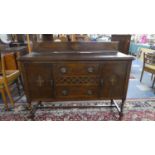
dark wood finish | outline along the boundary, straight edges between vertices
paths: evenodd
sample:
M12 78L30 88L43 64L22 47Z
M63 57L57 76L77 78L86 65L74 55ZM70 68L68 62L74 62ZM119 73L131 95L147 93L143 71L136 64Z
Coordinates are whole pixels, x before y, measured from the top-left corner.
M27 82L28 82L30 98L45 98L49 98L53 97L53 93L52 78L53 80L52 73L52 68L51 64L42 63L36 64L32 64L28 63L25 65L27 72L28 76L27 77ZM43 90L42 88L43 86Z
M128 54L129 53L129 49L131 37L131 35L112 35L111 40L112 41L119 41L119 43L118 50L123 53Z
M69 63L63 64L59 63L61 64L54 64L54 70L53 70L55 75L63 76L64 75L70 76L74 74L75 75L94 75L98 74L99 70L99 65L94 63L88 63L90 64L82 63ZM77 66L78 64L78 68Z
M53 35L51 34L42 34L42 37L43 41L53 41L54 39L53 40Z
M131 63L133 59L133 56L128 56L119 52L113 55L105 55L101 52L97 53L92 53L66 52L43 54L45 53L38 53L32 52L31 54L21 57L19 60L21 64L23 77L24 77L25 91L29 105L33 101L58 101L81 100L111 100L111 103L114 104L114 99L122 99L122 104L121 109L117 108L119 112L122 112L123 106L126 96L130 71Z
M57 51L61 52L68 51L94 51L105 50L109 50L116 51L118 48L118 43L117 41L115 42L43 42L39 43L37 42L33 42L33 51L38 52L53 52Z
M101 89L101 96L103 96L103 98L107 98L116 99L118 97L123 96L125 83L125 80L127 72L128 63L125 61L117 62L119 61L111 61L107 62L104 62L102 66L102 69L101 78L103 81L103 83Z

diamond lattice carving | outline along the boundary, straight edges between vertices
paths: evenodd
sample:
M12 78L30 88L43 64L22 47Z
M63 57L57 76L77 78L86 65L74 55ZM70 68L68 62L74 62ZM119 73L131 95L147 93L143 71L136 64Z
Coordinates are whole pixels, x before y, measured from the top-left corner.
M81 76L74 76L68 77L64 76L66 77L57 77L56 80L56 84L98 84L99 82L99 78L97 77L92 77L88 76L90 77L84 76L79 77Z

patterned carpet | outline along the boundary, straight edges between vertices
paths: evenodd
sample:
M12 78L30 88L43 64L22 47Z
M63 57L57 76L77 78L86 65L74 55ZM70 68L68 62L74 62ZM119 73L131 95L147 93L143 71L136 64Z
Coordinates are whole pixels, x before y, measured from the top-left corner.
M35 113L34 119L33 120L38 121L114 121L119 120L119 116L117 110L114 108L103 108L99 107L101 108L83 108L77 109L79 108L65 109L60 108L58 109L49 108L43 109L38 109ZM127 121L154 121L155 119L155 99L134 99L132 100L127 100L125 105L124 108L124 115L122 119L122 120ZM32 120L30 117L30 112L27 108L27 107L26 103L22 102L23 103L16 103L16 104L15 108L10 110L11 111L5 111L4 106L5 105L0 104L0 120L3 121L30 121ZM108 101L83 101L85 102L78 101L75 101L71 102L64 102L60 103L60 102L47 103L43 103L45 107L50 105L50 107L60 106L61 107L63 105L68 106L72 105L76 106L78 105L82 106L87 105L96 105L100 106L102 104L109 104ZM34 107L37 103L33 103Z

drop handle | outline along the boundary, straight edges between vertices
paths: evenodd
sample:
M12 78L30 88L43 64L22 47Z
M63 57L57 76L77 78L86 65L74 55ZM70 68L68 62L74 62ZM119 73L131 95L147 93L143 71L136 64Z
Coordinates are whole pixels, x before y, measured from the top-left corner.
M102 78L100 81L101 88L102 87L103 87L104 82Z

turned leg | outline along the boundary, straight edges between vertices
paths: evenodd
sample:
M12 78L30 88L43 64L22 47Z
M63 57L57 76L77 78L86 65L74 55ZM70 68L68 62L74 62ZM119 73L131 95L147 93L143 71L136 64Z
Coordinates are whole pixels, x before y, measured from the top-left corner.
M38 101L38 106L43 107L42 101Z
M32 107L31 100L27 98L27 106L28 110L32 110Z
M29 101L28 104L28 108L30 112L28 116L29 119L34 120L35 116L35 111L37 110L33 107L32 106L31 101Z
M120 108L122 109L120 109L123 114L124 103L125 105L125 99L122 99L121 107Z
M110 102L111 106L115 103L113 103L113 99L111 99L111 104Z
M123 116L123 110L125 102L125 99L122 99L122 102L120 106L120 114L119 112L120 117L119 120L122 120Z

